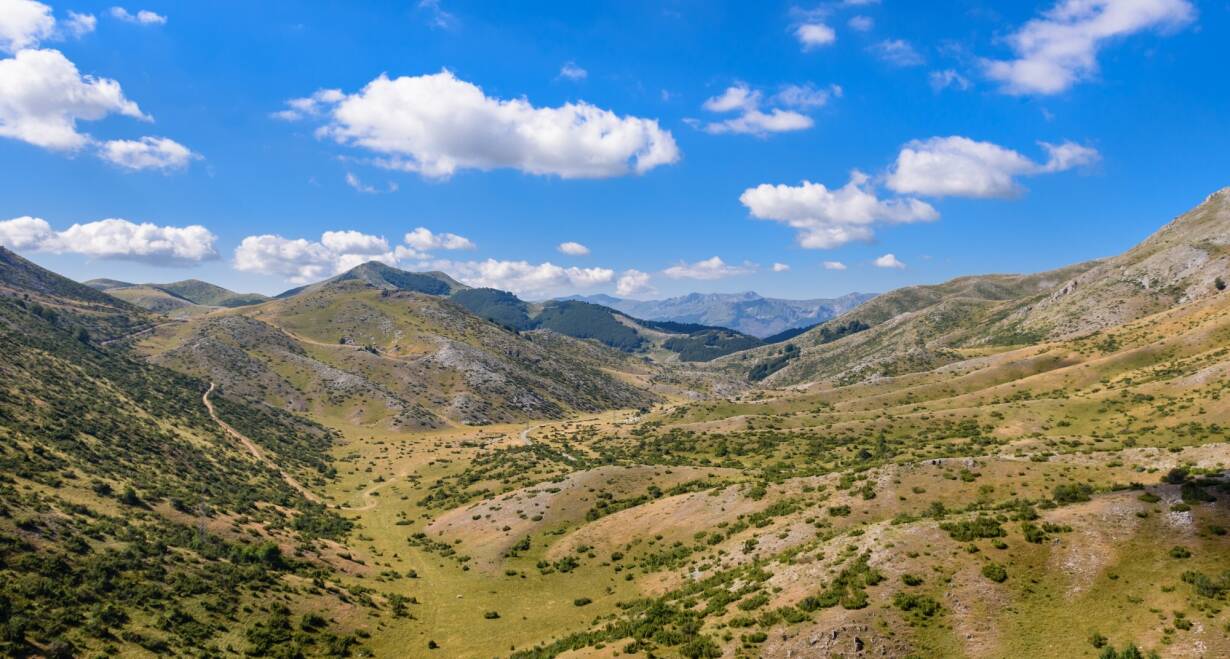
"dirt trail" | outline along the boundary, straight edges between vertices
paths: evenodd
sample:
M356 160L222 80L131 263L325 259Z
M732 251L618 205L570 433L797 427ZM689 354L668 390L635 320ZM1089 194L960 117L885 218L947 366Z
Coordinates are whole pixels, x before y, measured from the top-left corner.
M158 323L117 337L98 342L100 346L106 346L152 332L164 326L186 322L181 320L172 320Z
M322 503L320 497L309 490L288 473L282 470L270 459L264 453L254 442L221 419L218 415L212 403L209 399L210 394L216 390L216 383L211 382L209 388L202 397L203 402L212 418L223 430L236 439L259 461L280 474L285 482L307 499L315 503Z
M396 478L376 484L363 491L360 496L367 502L361 506L341 506L331 503L324 502L318 495L309 490L288 473L279 468L254 442L221 419L209 399L209 395L216 389L216 383L211 382L210 387L203 396L202 400L213 420L226 432L241 442L246 449L259 461L278 472L285 482L310 501L323 504L327 506L338 510L358 512L367 511L375 508L378 503L371 495L378 490L403 478L405 474L400 474Z

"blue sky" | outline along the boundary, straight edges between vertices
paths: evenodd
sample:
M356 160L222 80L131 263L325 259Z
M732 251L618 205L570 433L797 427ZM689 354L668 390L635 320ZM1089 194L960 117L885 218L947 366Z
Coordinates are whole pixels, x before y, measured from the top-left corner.
M441 268L470 283L507 288L531 298L600 291L648 298L697 291L743 291L794 299L880 291L968 274L1037 271L1123 251L1230 180L1229 2L1174 0L1062 0L1036 3L868 1L808 3L624 2L612 3L368 2L150 2L119 8L107 3L0 0L0 195L0 242L67 276L160 282L197 276L241 291L276 292L373 257L410 269Z

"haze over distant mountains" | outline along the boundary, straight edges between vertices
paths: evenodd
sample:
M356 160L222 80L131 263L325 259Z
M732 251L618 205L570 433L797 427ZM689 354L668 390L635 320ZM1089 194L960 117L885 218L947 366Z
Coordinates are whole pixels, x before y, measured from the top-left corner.
M754 292L701 294L696 293L659 300L639 300L623 299L607 295L573 296L562 299L579 300L609 307L638 318L649 320L694 323L723 327L761 338L776 334L786 330L810 326L832 319L864 303L876 295L855 292L837 298L794 300L764 297Z

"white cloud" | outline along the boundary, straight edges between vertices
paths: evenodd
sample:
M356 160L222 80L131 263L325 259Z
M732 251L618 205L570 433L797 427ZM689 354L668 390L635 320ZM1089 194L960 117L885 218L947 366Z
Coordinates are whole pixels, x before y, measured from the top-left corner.
M14 57L0 60L0 130L0 136L16 139L41 147L56 150L76 150L92 142L90 137L75 130L77 120L97 120L114 113L139 119L148 120L136 104L125 97L119 83L113 80L80 75L75 65L56 50L20 50Z
M167 18L154 12L147 10L140 10L133 14L123 7L115 6L108 11L113 18L126 22L144 25L161 25L167 23Z
M328 231L323 233L320 240L292 239L270 234L245 237L234 253L234 267L241 271L281 276L292 283L303 284L341 273L366 262L378 261L395 267L405 260L422 261L430 257L429 251L439 249L473 249L473 243L464 237L449 233L436 234L425 228L420 227L404 235L404 244L391 247L385 238L352 230Z
M419 227L404 236L404 242L412 248L424 251L440 249L447 250L468 250L475 249L475 244L467 238L451 233L435 233L423 227Z
M565 178L602 178L638 173L678 161L680 153L671 133L660 128L657 120L620 116L584 102L568 103L558 107L536 108L524 98L504 100L487 96L481 89L446 70L436 74L390 79L382 74L355 94L347 95L331 90L288 102L288 108L274 115L287 120L325 112L329 120L316 134L377 153L376 165L413 172L429 177L445 178L462 169L487 170L509 168L537 175L555 175Z
M899 223L935 220L940 215L927 203L911 198L883 200L878 198L865 175L855 170L846 186L832 190L822 184L805 181L798 186L764 184L744 191L740 199L754 217L784 223L798 231L797 239L802 248L829 249L857 240L870 240L873 236L873 226L879 223Z
M804 51L808 51L835 43L836 39L836 33L832 28L823 23L814 22L799 25L795 31L796 38L802 46Z
M903 269L907 266L902 262L892 253L887 253L875 259L873 263L876 267L890 269Z
M379 192L375 187L363 183L357 176L350 172L347 172L345 176L345 180L348 186L360 192L371 194Z
M774 103L790 107L803 108L812 108L824 106L833 98L841 98L844 89L835 84L825 88L817 88L809 83L804 85L786 85L776 94L770 100Z
M281 276L296 284L308 283L333 273L343 255L336 254L320 243L299 239L290 240L276 235L267 234L246 237L236 249L234 255L234 267L240 271Z
M1094 149L1069 142L1057 145L1042 143L1049 156L1045 163L1037 163L1017 151L988 142L979 142L959 135L911 142L902 148L887 179L887 186L898 193L982 198L1009 197L1019 194L1021 189L1015 178L1022 176L1058 172L1095 162L1100 155Z
M78 38L93 32L96 28L97 18L92 14L86 14L68 11L69 18L64 27L72 37Z
M94 258L138 261L167 265L180 265L198 262L218 257L214 247L215 236L202 226L194 225L184 227L160 226L150 223L137 224L127 220L111 218L82 224L75 224L62 231L56 231L44 220L28 216L0 222L0 243L14 249L60 253L74 253Z
M168 138L156 137L144 137L137 140L113 140L102 143L99 147L98 155L103 159L127 169L135 170L154 169L169 170L182 169L199 156L186 147Z
M1149 29L1175 30L1191 22L1197 13L1189 0L1062 0L1039 17L1029 21L1018 31L1006 39L1017 58L1010 60L983 60L986 74L1003 85L1003 91L1012 94L1055 94L1064 91L1080 81L1093 77L1098 71L1097 54L1107 41L1128 36Z
M589 248L582 244L571 241L570 241L559 244L556 249L563 254L575 256L582 256L590 254Z
M32 0L0 0L0 50L7 52L16 52L23 49L36 46L40 41L52 36L56 22L48 5Z
M295 121L309 117L318 117L331 106L344 99L345 95L339 89L322 89L317 91L310 96L287 101L287 108L273 113L273 118L289 121Z
M755 271L755 265L747 262L742 265L733 265L725 263L720 257L715 256L708 259L689 264L683 263L666 268L663 272L666 276L675 279L713 280L747 274Z
M399 186L394 182L388 182L387 187L383 190L374 186L365 183L351 172L347 172L345 176L345 181L348 186L362 193L369 194L377 194L383 192L396 192Z
M471 286L495 288L534 298L546 297L607 284L614 280L615 274L613 270L605 268L592 268L562 267L548 262L533 264L523 260L509 261L487 259L482 261L457 262L443 261L433 265Z
M782 263L772 263L772 271L776 273L785 272L789 271L791 269L789 265Z
M863 15L856 15L849 19L848 24L851 28L857 31L864 32L869 31L874 28L874 21L871 17Z
M588 72L583 68L570 61L563 65L559 73L560 77L575 81L583 80L587 78Z
M847 267L842 261L824 261L822 265L826 270L839 271L843 271L847 269Z
M917 66L923 64L925 60L908 41L897 39L891 39L878 42L870 47L870 51L880 59L895 66L904 67Z
M628 269L622 273L617 282L615 292L617 296L624 297L628 297L651 294L655 291L650 284L650 274L634 269Z
M967 90L970 86L970 81L958 72L952 69L947 69L940 71L932 71L929 75L929 79L932 89L937 92L950 87L961 90Z
M377 255L386 253L390 250L387 240L382 237L366 234L352 230L328 231L322 233L321 244L331 251L338 254Z
M752 89L744 83L738 83L729 87L720 95L707 99L702 107L711 112L720 113L739 112L738 116L725 120L704 124L704 130L712 134L733 133L763 136L770 133L803 130L811 127L814 123L811 117L791 109L783 108L809 109L826 105L832 97L841 97L842 89L835 85L826 88L816 88L810 85L788 85L768 99L768 104L776 106L765 112L761 108L765 101L762 91Z
M24 216L0 222L0 244L14 250L38 250L41 246L50 244L55 237L55 233L44 219Z

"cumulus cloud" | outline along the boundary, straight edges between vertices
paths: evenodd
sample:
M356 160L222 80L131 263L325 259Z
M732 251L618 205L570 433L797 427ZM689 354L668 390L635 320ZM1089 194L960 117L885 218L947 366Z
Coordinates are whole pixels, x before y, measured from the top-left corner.
M831 261L824 261L822 265L826 270L839 271L843 271L847 269L847 266L842 262L829 260Z
M1099 157L1097 150L1070 142L1059 144L1041 143L1048 154L1047 162L1037 163L1019 152L988 142L982 142L959 136L951 136L912 141L902 148L887 179L887 186L898 193L982 198L1011 197L1022 192L1016 177L1058 172L1096 162Z
M883 61L892 65L900 67L908 67L922 65L926 61L909 42L901 39L890 39L878 42L869 48L870 52Z
M804 181L798 186L764 184L744 191L739 199L755 218L780 222L798 230L797 241L804 248L829 249L857 240L869 240L874 236L873 227L880 223L900 223L935 220L939 213L927 203L913 198L879 199L865 174L855 171L846 185L833 190L822 184Z
M559 76L568 80L579 81L587 78L588 72L583 68L570 61L564 64L559 72Z
M789 271L791 269L789 265L782 263L772 263L772 271L776 273L785 272Z
M683 263L667 268L663 272L666 276L675 279L713 280L747 274L755 271L755 265L746 262L742 265L734 265L725 263L720 257L716 256L690 264Z
M875 259L873 263L876 267L890 269L903 269L907 266L902 262L892 253L887 253Z
M98 155L103 159L126 169L135 170L154 169L169 170L184 169L192 160L200 157L184 146L168 138L156 137L144 137L137 140L113 140L102 143L99 147Z
M433 265L471 286L496 288L531 298L549 297L558 294L587 289L609 283L615 279L615 271L605 268L590 268L562 267L549 262L533 264L523 260L503 260L487 259L482 261L470 261L462 262L442 261Z
M125 22L143 25L161 25L167 23L167 18L152 11L146 10L140 10L133 14L123 7L115 6L108 11L112 17Z
M92 14L86 14L69 11L68 13L69 17L65 24L65 29L72 37L79 38L94 31L96 28L97 18Z
M51 8L47 5L33 0L0 0L0 50L12 53L30 47L36 46L40 41L49 37L54 33L55 23Z
M623 297L634 297L634 296L651 294L655 291L650 284L651 276L647 273L634 269L628 269L623 272L619 278L616 285L616 295Z
M420 251L443 250L468 250L475 249L475 244L469 239L453 233L435 233L423 227L419 227L404 235L404 242L409 246Z
M590 251L588 247L577 242L570 241L559 244L556 249L563 254L575 256L582 256L590 254Z
M836 43L836 33L830 26L819 22L811 22L799 25L795 30L795 36L805 52Z
M538 175L554 175L564 178L603 178L643 172L678 161L680 152L670 132L660 128L656 120L619 115L584 102L568 103L558 107L535 107L525 98L505 100L487 96L482 89L444 70L436 74L390 78L383 74L354 94L347 95L335 90L325 90L307 98L290 100L286 109L274 115L282 119L296 119L323 114L327 121L316 134L376 154L375 164L434 178L445 178L462 169L489 170L507 168Z
M1196 10L1188 0L1062 0L1037 18L1030 20L1018 31L1006 39L1017 58L1009 60L984 60L983 64L988 77L1001 83L1005 92L1018 95L1031 94L1049 95L1063 92L1078 82L1095 76L1098 71L1097 53L1107 42L1150 29L1173 30L1188 24L1195 18Z
M828 103L832 97L841 97L842 89L836 85L821 89L810 85L786 85L776 94L766 99L761 91L754 90L744 83L738 83L729 87L720 95L707 99L702 106L705 110L716 113L737 113L737 116L725 120L710 122L702 126L705 131L713 134L734 133L764 136L770 133L802 130L812 127L814 123L811 117L798 111L820 107ZM765 111L762 107L766 105L777 106Z
M403 236L403 243L394 247L383 237L352 230L325 231L318 242L301 238L291 239L271 234L247 236L234 252L234 265L237 270L280 276L293 283L302 284L340 273L367 262L376 261L395 266L407 260L421 261L431 257L430 251L473 248L473 243L464 237L449 233L434 233L422 226Z
M73 225L62 231L56 231L43 219L26 216L0 222L0 243L13 249L59 253L74 253L94 258L138 261L166 265L185 265L215 258L218 254L214 248L215 236L202 226L194 225L184 227L160 226L150 223L139 224L123 219L114 218Z
M234 255L234 267L241 271L282 276L293 283L300 284L311 282L334 272L344 255L336 254L320 243L301 239L287 239L277 235L267 234L246 237L236 249Z
M118 114L148 121L136 103L125 98L119 83L113 80L81 75L74 64L56 50L37 50L21 50L14 57L0 60L0 110L0 136L16 139L41 147L56 150L77 150L91 142L89 136L76 131L77 120L98 120L110 114Z

